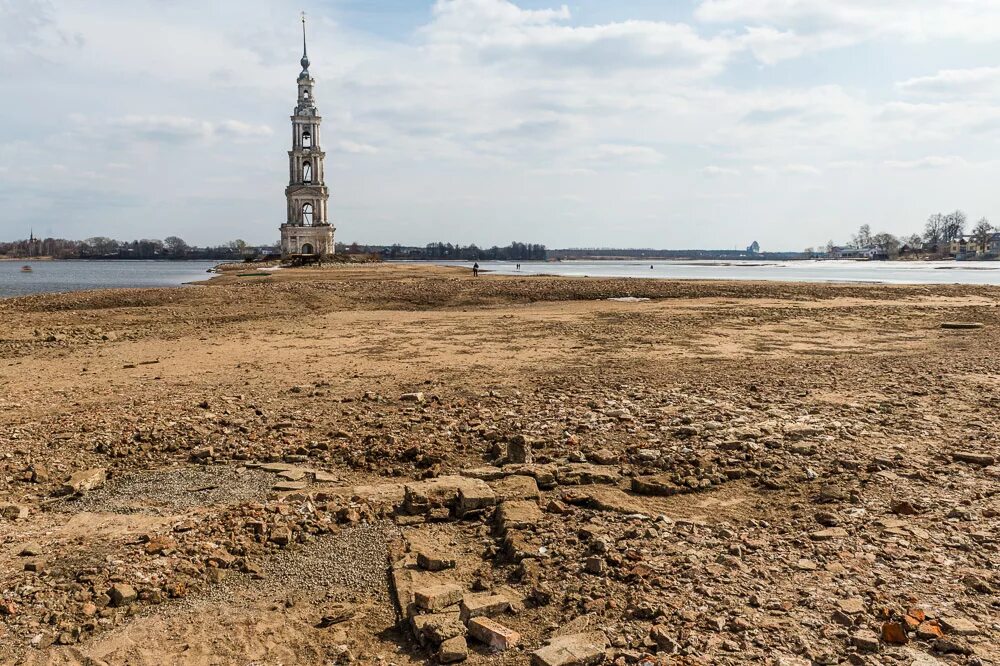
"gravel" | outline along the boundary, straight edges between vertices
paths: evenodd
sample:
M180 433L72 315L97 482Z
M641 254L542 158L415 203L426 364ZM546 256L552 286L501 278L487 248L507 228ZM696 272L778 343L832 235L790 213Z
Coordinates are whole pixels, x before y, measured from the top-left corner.
M221 584L210 587L201 598L207 597L211 600L223 600L231 598L238 589L251 590L255 596L271 596L296 592L330 592L332 588L340 588L348 592L361 594L379 602L390 602L389 590L388 559L390 544L402 538L399 528L391 522L381 521L369 524L360 524L345 528L340 533L317 538L307 544L299 545L266 558L262 563L264 571L264 579L256 580L244 575L232 573Z
M182 510L204 506L223 506L261 500L267 496L274 481L274 476L258 470L235 466L186 466L182 467L124 474L111 480L103 486L88 493L79 499L68 502L64 507L76 510L125 514Z

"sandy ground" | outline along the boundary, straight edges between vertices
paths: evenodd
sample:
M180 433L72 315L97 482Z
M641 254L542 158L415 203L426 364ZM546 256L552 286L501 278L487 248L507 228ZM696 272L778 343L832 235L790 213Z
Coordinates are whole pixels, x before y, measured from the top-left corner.
M458 268L373 265L278 271L272 277L227 277L180 289L124 290L0 299L0 503L0 658L1 663L213 664L434 663L436 640L417 643L389 578L422 548L449 553L457 565L434 580L508 597L513 608L495 619L520 633L519 645L498 654L469 638L469 663L528 663L534 650L557 633L603 632L606 663L959 664L1000 663L1000 476L997 425L1000 414L1000 290L986 287L825 285L471 276ZM421 480L457 478L484 478L500 503L512 478L542 487L505 499L536 504L540 512L513 528L493 506L459 519L451 496L425 510L411 502ZM79 493L62 489L72 473L105 469L102 485ZM114 585L128 585L137 595L120 603L109 592ZM320 628L320 620L345 608L351 617ZM947 321L979 322L981 329L942 329Z

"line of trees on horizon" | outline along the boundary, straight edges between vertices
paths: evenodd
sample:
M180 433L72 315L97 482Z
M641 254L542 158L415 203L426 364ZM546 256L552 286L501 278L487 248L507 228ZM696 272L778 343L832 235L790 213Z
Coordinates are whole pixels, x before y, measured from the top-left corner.
M952 242L966 240L979 252L983 254L988 253L991 238L1000 230L992 225L987 217L981 217L972 227L969 234L965 233L970 220L963 210L956 210L949 213L936 213L929 216L926 222L922 233L914 233L907 236L898 236L885 232L873 233L869 224L863 224L851 238L850 245L855 248L877 248L883 250L889 258L896 258L903 254L916 254L941 257L950 255ZM831 239L826 245L825 252L832 255L837 247ZM814 248L807 248L806 253L815 254Z
M120 259L213 260L217 259L232 260L258 254L260 249L252 247L240 238L219 246L198 247L190 245L178 236L170 236L162 240L148 239L121 241L106 237L94 237L83 240L73 240L53 238L0 242L0 256L13 258L50 257L56 259ZM268 246L264 249L268 251L274 249Z
M386 245L361 245L357 243L347 244L337 243L336 248L338 253L359 254L378 254L386 259L490 261L520 261L547 260L548 252L545 245L524 243L515 241L504 247L494 246L487 248L481 248L475 244L465 245L440 242L429 243L424 246L404 246L400 244Z

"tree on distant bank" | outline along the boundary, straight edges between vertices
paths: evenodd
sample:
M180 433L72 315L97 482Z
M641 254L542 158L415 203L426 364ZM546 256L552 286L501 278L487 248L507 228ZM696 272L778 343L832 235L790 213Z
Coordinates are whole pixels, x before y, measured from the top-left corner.
M897 237L890 233L882 232L871 236L871 242L872 246L883 249L890 258L894 258L898 256L900 247L902 243Z
M871 247L873 244L870 225L864 224L859 227L858 233L853 238L853 242L854 246L860 248Z
M248 245L245 240L239 239L233 240L235 241L230 241L227 245L228 248L241 256L245 254L247 249Z
M119 242L113 239L105 237L93 237L83 241L81 249L83 253L98 257L104 257L118 254L120 246Z
M164 239L164 246L168 254L172 258L183 258L187 254L189 247L187 243L182 239L176 236L171 236Z
M972 229L972 238L978 250L984 254L987 250L987 243L994 230L988 219L983 216L975 225Z

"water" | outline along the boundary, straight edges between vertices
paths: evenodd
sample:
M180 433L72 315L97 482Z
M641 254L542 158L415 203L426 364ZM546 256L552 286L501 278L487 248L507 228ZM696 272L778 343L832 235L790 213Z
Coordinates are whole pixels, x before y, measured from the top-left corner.
M572 276L784 281L807 282L865 282L911 284L967 284L1000 285L1000 262L865 262L843 261L676 261L594 261L522 262L520 271L516 271L515 262L479 262L482 270L507 275L535 275L542 274ZM211 277L205 272L219 262L212 261L50 261L44 262L0 261L0 297L46 292L63 292L89 289L174 286ZM437 262L447 265L471 266L471 262ZM34 270L30 273L21 273L21 265L30 264Z
M47 292L65 292L92 289L173 286L211 277L206 271L220 262L214 261L51 261L33 262L23 261L0 261L0 297ZM20 270L25 265L30 265L33 272L27 273Z
M959 284L1000 285L1000 261L943 261L935 262L913 261L723 261L648 260L644 261L592 261L522 262L520 272L515 269L516 262L479 262L482 270L507 275L536 275L541 274L567 276L619 277L706 280L754 280L800 282L863 282L909 284ZM471 267L471 262L438 262L442 264Z

